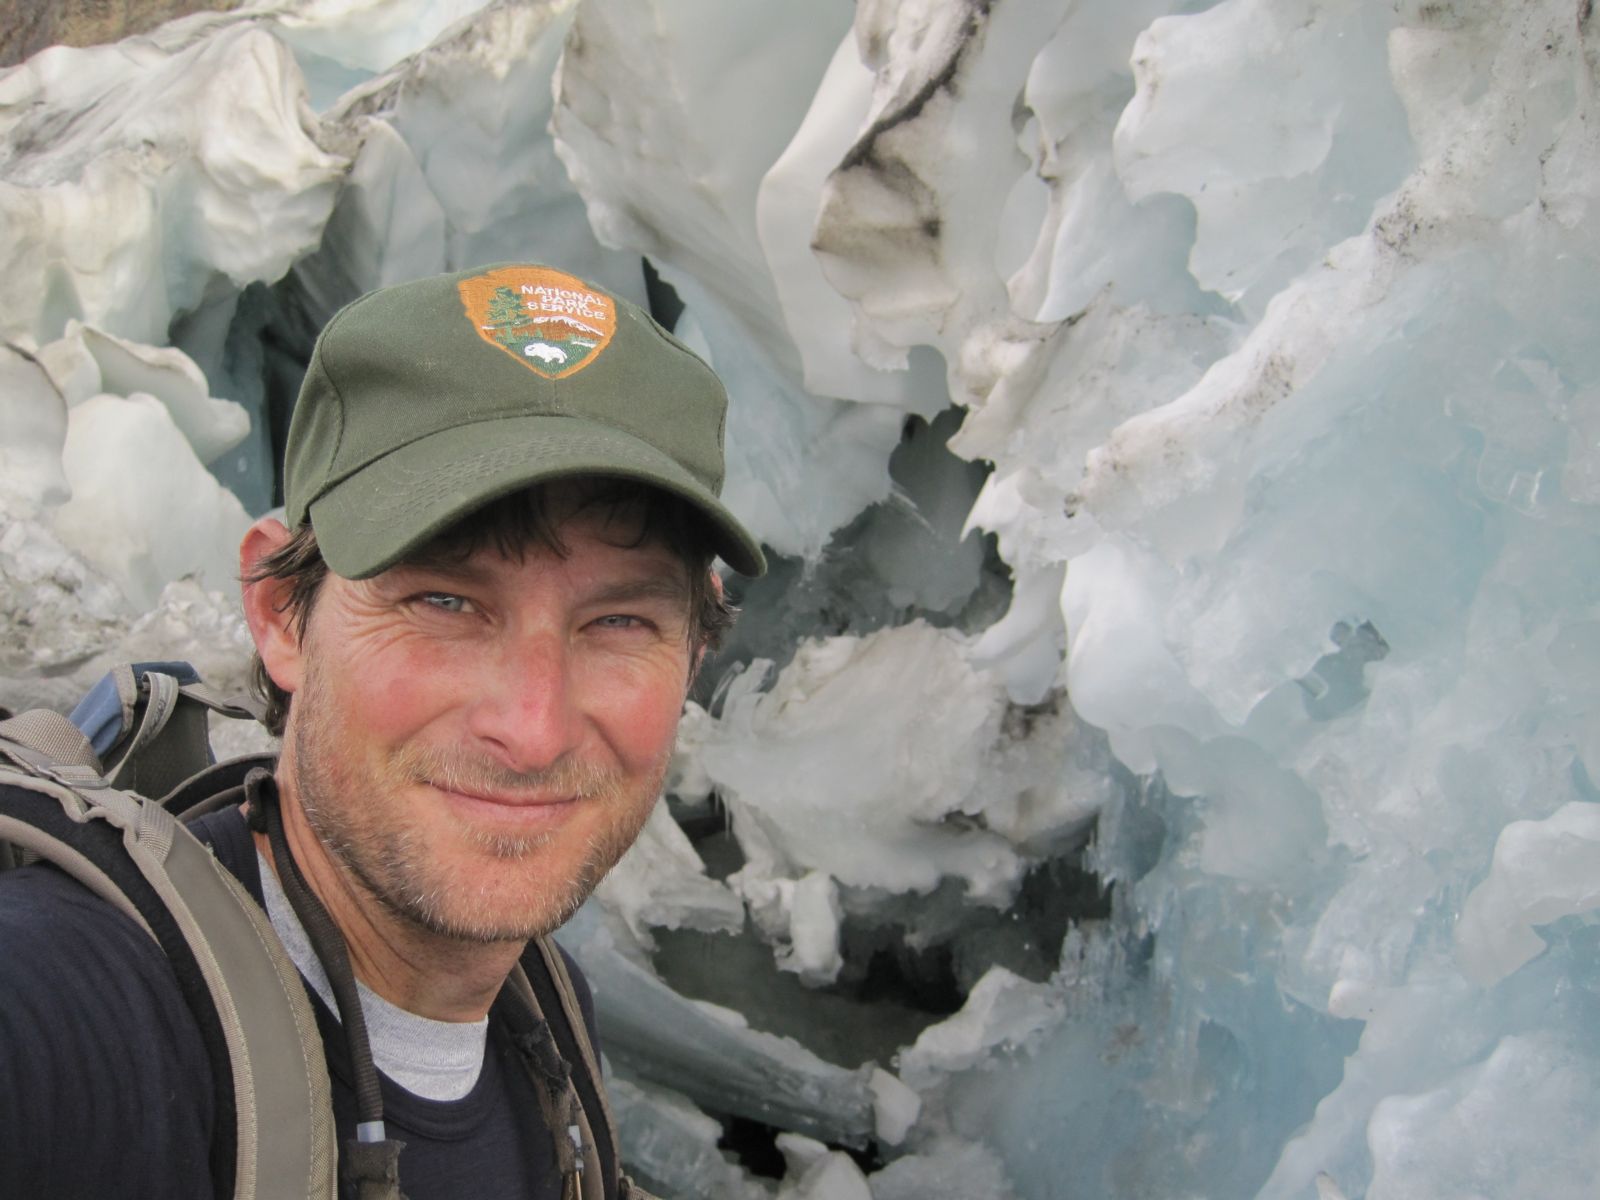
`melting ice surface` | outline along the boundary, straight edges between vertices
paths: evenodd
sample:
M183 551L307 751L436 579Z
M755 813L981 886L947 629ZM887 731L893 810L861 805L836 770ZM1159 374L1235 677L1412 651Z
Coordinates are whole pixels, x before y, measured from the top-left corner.
M226 567L243 521L271 505L273 454L312 335L337 305L376 284L499 259L543 257L655 303L729 381L729 498L769 544L775 564L685 724L669 805L566 935L595 984L629 1161L666 1196L856 1199L1584 1197L1600 1175L1600 724L1600 262L1599 32L1587 4L1120 0L478 3L287 0L186 19L112 47L50 50L0 76L0 699L64 705L108 660L190 656L220 685L238 682L246 653Z

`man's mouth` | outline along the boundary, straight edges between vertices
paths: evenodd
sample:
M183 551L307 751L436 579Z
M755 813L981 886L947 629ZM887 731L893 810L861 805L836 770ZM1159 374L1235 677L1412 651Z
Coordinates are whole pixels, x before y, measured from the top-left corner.
M548 792L536 793L486 790L477 788L456 786L440 781L428 781L430 786L440 791L485 804L511 808L523 808L544 807L574 803L579 798L573 795Z
M579 797L543 792L461 790L459 785L453 788L441 782L427 785L435 794L443 799L445 808L453 820L485 836L522 838L552 834L561 829L578 810Z

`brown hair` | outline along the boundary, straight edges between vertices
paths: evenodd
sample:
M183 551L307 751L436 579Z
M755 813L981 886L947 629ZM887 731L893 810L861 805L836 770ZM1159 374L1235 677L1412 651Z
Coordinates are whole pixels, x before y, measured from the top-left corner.
M559 524L579 512L600 512L605 524L621 533L621 544L632 546L659 540L683 561L689 576L689 637L697 662L701 653L715 651L738 613L711 581L712 541L703 519L687 502L648 486L620 480L601 479L583 482L576 491L576 506L555 517L550 512L548 485L539 484L496 500L455 523L407 557L406 562L461 562L487 546L518 562L536 545L564 558L570 551L561 538ZM279 611L288 613L294 636L302 640L314 602L328 571L309 521L296 528L282 547L261 559L242 581L247 587L270 579L287 582L289 588ZM250 688L265 704L262 722L275 737L283 735L291 697L271 679L258 651L252 658Z

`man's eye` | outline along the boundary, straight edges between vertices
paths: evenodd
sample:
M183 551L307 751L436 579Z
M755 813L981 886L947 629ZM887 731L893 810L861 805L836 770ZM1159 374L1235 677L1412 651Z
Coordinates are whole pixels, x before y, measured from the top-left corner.
M598 619L595 624L607 628L628 628L641 624L641 618L627 614L609 614Z
M454 594L438 592L429 592L421 595L420 600L428 606L447 612L455 613L465 611L467 603L465 598Z

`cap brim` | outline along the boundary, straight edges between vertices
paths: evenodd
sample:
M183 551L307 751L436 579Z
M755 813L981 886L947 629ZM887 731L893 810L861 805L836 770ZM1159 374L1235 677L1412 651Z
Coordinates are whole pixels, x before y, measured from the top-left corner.
M393 451L330 488L309 505L309 513L324 559L335 573L350 579L368 578L392 566L463 517L494 500L533 484L577 476L601 476L638 481L682 498L704 515L714 536L714 549L734 570L751 577L764 574L766 563L759 544L708 489L674 460L635 437L613 427L575 417L535 415L472 422L435 433Z

